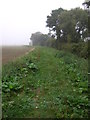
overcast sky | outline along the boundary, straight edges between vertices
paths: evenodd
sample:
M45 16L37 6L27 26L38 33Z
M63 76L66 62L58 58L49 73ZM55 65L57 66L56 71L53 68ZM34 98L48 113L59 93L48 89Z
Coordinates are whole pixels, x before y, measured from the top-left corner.
M39 31L43 33L48 33L48 28L46 28L46 25L47 15L50 15L51 11L55 9L57 9L61 7L65 9L69 9L79 7L83 7L82 4L85 1L83 0L0 0L0 45L2 40L2 45L22 45L27 44L29 43L29 39L32 33Z

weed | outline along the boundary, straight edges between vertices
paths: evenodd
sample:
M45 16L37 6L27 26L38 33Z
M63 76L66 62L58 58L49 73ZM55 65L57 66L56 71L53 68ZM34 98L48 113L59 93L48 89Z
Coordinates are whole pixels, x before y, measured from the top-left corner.
M59 51L51 48L43 47L36 47L34 51L18 60L12 63L6 64L8 65L3 66L2 85L3 95L2 100L3 98L3 117L12 117L12 118L16 117L21 118L21 117L36 118L83 118L88 118L88 82L87 67L88 63L87 60L78 57L74 55L64 51Z

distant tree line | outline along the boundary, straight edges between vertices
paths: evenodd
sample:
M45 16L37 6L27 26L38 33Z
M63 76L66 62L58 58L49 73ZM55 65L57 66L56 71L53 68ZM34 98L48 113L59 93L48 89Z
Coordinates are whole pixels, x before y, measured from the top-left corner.
M74 45L74 50L76 53L77 46L80 47L81 47L81 44L86 44L84 42L84 38L88 36L88 13L84 10L80 8L77 8L69 10L65 10L61 8L58 9L54 10L53 9L50 15L48 16L47 17L46 25L49 29L49 33L47 34L43 34L39 32L34 33L32 34L30 39L32 40L33 44L34 45L38 45L45 46L54 47L58 49L66 49L67 46L68 51L70 48L70 52L73 47L72 45ZM83 47L86 51L87 50L87 46L86 45ZM86 49L84 48L85 46L86 48ZM84 51L84 52L88 53L85 51ZM79 45L80 43L80 46L77 45ZM70 47L71 44L71 49ZM84 43L81 43L82 42Z

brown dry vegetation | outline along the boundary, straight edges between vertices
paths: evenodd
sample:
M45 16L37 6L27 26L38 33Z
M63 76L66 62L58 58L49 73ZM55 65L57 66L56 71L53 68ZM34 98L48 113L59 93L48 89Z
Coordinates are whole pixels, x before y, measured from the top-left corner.
M3 46L2 49L2 64L8 63L10 61L14 60L18 57L20 57L27 53L28 52L32 49L32 47L26 46Z

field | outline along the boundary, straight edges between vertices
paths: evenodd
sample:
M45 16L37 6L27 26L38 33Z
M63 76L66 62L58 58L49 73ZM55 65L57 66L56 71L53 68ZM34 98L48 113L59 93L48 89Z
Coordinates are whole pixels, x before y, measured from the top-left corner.
M15 58L20 57L30 51L31 49L33 49L28 46L3 46L2 49L2 63L5 64L11 61L17 59Z
M82 58L78 58L78 57L68 52L60 51L51 48L45 47L35 47L35 49L31 52L23 56L19 59L17 59L13 62L3 65L2 70L2 112L3 118L70 118L88 118L88 74L87 76L88 70L88 61Z

